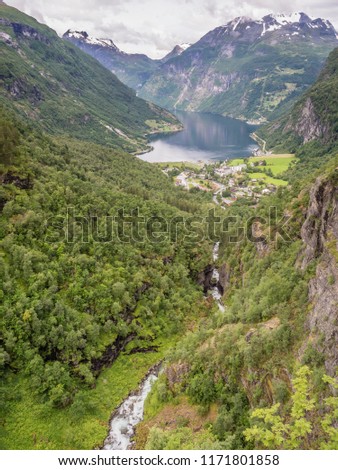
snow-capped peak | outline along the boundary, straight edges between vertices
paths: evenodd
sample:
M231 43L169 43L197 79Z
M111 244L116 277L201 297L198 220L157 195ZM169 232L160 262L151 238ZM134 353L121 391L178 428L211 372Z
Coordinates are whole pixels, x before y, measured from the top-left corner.
M189 43L183 43L178 45L180 49L182 49L184 51L190 47L192 45Z
M71 37L77 39L87 39L88 37L88 33L85 31L77 31L69 29L63 36L66 37Z
M283 28L284 27L298 29L305 26L310 29L315 30L317 29L321 31L325 30L325 34L330 33L328 34L336 35L335 29L331 23L327 20L319 18L313 19L301 11L297 13L285 14L271 14L264 17L259 23L262 23L263 30L260 36L264 36L268 32Z
M244 16L238 17L216 29L223 34L232 36L234 32L236 33L244 34L248 33L252 38L252 31L255 32L260 29L260 37L264 36L268 33L279 30L286 36L290 35L304 37L312 30L314 35L319 37L323 35L327 37L331 36L332 37L337 35L334 26L327 20L316 18L318 19L313 19L303 12L295 12L290 14L278 13L276 14L272 13L259 20L254 20Z
M269 16L274 19L275 19L277 23L284 25L287 24L298 23L301 21L303 13L299 12L294 12L290 14L281 14L283 13L277 14L270 14Z
M253 21L251 18L244 16L240 16L242 17L237 17L226 24L222 26L224 27L222 28L226 28L230 27L234 32L238 26L238 25L252 22Z
M87 32L85 31L68 30L63 36L63 37L76 39L81 40L87 43L87 44L100 46L105 47L113 48L115 50L119 50L112 40L111 39L103 38L99 38L99 39L89 36Z

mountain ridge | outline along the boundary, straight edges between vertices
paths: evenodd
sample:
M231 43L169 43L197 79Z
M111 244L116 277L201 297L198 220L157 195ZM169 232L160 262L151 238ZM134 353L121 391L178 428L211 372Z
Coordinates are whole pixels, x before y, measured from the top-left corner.
M118 77L124 83L134 89L139 90L155 71L158 68L164 63L182 54L191 44L186 43L178 44L167 54L163 58L157 59L152 59L145 54L137 53L127 53L116 46L113 40L108 38L96 38L90 35L85 31L81 31L68 29L63 35L62 38L72 43L99 61L104 66Z
M304 12L289 14L269 14L258 20L243 16L237 17L207 33L193 44L176 45L164 58L155 60L141 54L128 54L118 49L112 40L91 38L86 32L68 30L63 37L94 57L115 74L125 83L137 91L138 96L153 102L170 110L179 110L211 112L237 118L256 123L261 123L273 118L289 108L298 96L310 86L319 72L328 54L338 43L336 31L330 21L320 18L313 19Z
M41 127L49 132L64 134L71 134L80 138L94 141L133 152L148 149L146 134L154 132L154 127L167 130L180 128L178 121L168 112L137 97L134 91L127 87L95 60L73 45L62 40L52 29L14 8L1 4L0 9L0 47L2 52L0 101L2 105L20 115L37 122Z
M124 83L128 86L136 90L140 88L153 72L160 65L161 61L149 58L146 54L129 54L123 51L116 46L112 39L99 39L92 37L85 31L68 30L63 34L62 38L67 41L75 45L79 48L99 61L105 67L113 73Z
M312 20L302 12L298 22L288 21L283 17L266 16L260 21L239 17L209 32L179 56L163 64L145 83L138 95L170 109L179 109L193 111L212 112L251 121L264 122L285 106L286 107L312 83L319 72L328 54L338 43L335 30L329 21L318 19Z

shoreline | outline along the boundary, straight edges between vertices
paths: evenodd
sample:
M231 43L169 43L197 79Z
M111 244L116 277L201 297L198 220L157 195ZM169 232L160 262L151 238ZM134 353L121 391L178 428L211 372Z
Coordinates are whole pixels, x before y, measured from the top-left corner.
M147 146L144 150L132 152L131 155L138 157L138 156L150 153L154 150L154 146L150 145L151 141L151 137L163 135L164 136L180 132L184 130L184 126L181 122L180 125L174 126L174 128L166 131L164 130L157 130L144 134L144 136L147 140Z
M249 155L238 157L237 155L232 157L226 155L220 160L214 160L212 157L202 161L205 164L211 164L219 161L222 162L234 159L258 156L267 155L266 148L266 142L256 134L257 127L262 124L262 122L246 120L245 118L233 118L232 116L215 113L216 116L227 118L243 122L249 126L256 126L255 128L251 128L248 133L248 136L257 144L258 148L252 143L248 148ZM180 123L176 125L174 123L168 130L155 129L143 135L148 139L148 147L132 153L133 156L141 157L147 154L151 154L155 149L156 147L152 145L152 140L163 138L183 131L185 129L184 124ZM175 161L167 160L169 161L152 161L151 156L149 162L146 158L144 161L148 161L148 163L157 163L155 164L164 163L171 164L175 163L180 164L184 163L189 164L194 164L198 165L199 161L185 160L181 160L179 159ZM214 114L214 113L205 113L193 112L193 114ZM249 148L254 147L256 148Z
M255 132L251 132L250 136L259 146L262 153L262 155L255 155L258 156L268 155L268 153L266 151L266 141L258 136ZM255 156L254 154L253 156Z

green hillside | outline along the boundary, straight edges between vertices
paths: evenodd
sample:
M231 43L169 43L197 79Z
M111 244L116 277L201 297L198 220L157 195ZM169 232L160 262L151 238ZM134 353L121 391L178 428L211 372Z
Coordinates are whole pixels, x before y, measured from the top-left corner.
M258 133L261 137L265 139L269 148L275 148L278 150L288 150L293 151L300 144L316 145L315 141L320 142L322 147L321 152L336 146L338 137L338 47L331 52L331 53L317 81L298 101L289 113L261 128Z
M126 85L136 90L143 84L161 63L161 61L150 58L143 54L129 54L120 50L110 39L98 39L90 37L86 31L75 31L69 30L63 35L63 39L68 40L88 54L95 58L105 67L113 73Z
M106 368L113 366L109 374L111 387L107 403L100 405L101 419L107 422L111 412L137 383L148 368L162 357L170 342L185 329L186 321L193 322L206 312L201 290L194 280L210 259L211 251L208 241L195 247L190 241L188 229L180 222L163 236L163 221L195 217L202 214L210 199L205 195L191 195L173 185L159 169L130 155L94 144L63 138L49 138L17 121L12 122L3 118L0 122L0 209L0 227L1 317L4 342L0 352L4 369L5 433L2 437L1 448L91 448L100 444L105 436L106 426L97 426L90 390L101 383L101 375ZM74 414L82 399L84 410L76 426L92 420L94 428L88 433L66 437L74 424L74 418L67 420L68 413ZM133 373L128 380L118 378L124 361ZM46 430L44 414L56 417ZM117 370L113 364L123 351L125 359L119 359ZM21 432L18 428L20 419L26 423Z
M213 312L195 332L190 332L173 349L168 358L165 372L155 385L147 402L144 422L138 426L136 442L139 449L177 449L338 449L338 434L334 424L337 416L338 404L336 397L338 357L336 353L337 327L338 252L337 213L337 153L317 160L317 169L312 166L312 158L306 158L292 169L294 182L287 187L279 188L276 194L265 198L255 210L238 203L227 210L225 216L236 222L221 237L221 256L218 264L224 291L225 312ZM259 241L252 242L252 235L237 238L251 220L260 222ZM311 175L304 179L304 166ZM314 243L321 232L322 242Z
M145 135L153 130L146 124L146 120L157 120L162 128L177 128L178 124L177 120L167 112L136 97L135 92L124 85L113 75L95 60L71 44L59 38L53 30L13 8L0 4L0 13L2 34L0 38L1 56L0 82L1 86L0 101L5 108L16 111L18 115L24 116L39 124L42 129L54 134L64 134L132 152L146 148Z
M206 312L201 289L194 280L210 259L211 249L209 242L192 245L186 226L174 221L201 215L210 204L211 196L187 193L173 186L161 170L123 151L134 152L147 147L146 133L180 127L178 121L167 112L140 99L95 60L59 38L52 30L14 9L0 5L1 22L0 171L0 307L2 343L0 349L2 379L1 384L1 449L52 448L92 448L101 444L106 434L106 424L112 411L137 384L149 368L163 357L169 346L184 330L187 322L192 324ZM175 222L167 236L158 236L158 222L163 225L163 220ZM198 310L191 308L198 302Z

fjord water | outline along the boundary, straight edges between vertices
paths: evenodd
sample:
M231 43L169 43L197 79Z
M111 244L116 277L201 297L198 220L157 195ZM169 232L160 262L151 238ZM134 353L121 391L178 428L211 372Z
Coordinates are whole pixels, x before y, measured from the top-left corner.
M200 160L205 161L221 161L234 158L249 156L257 148L257 144L249 135L254 131L256 127L239 120L208 113L178 112L175 113L184 126L184 130L174 134L157 136L152 140L151 144L155 150L140 156L143 160L150 162L170 162L185 161L196 162Z

